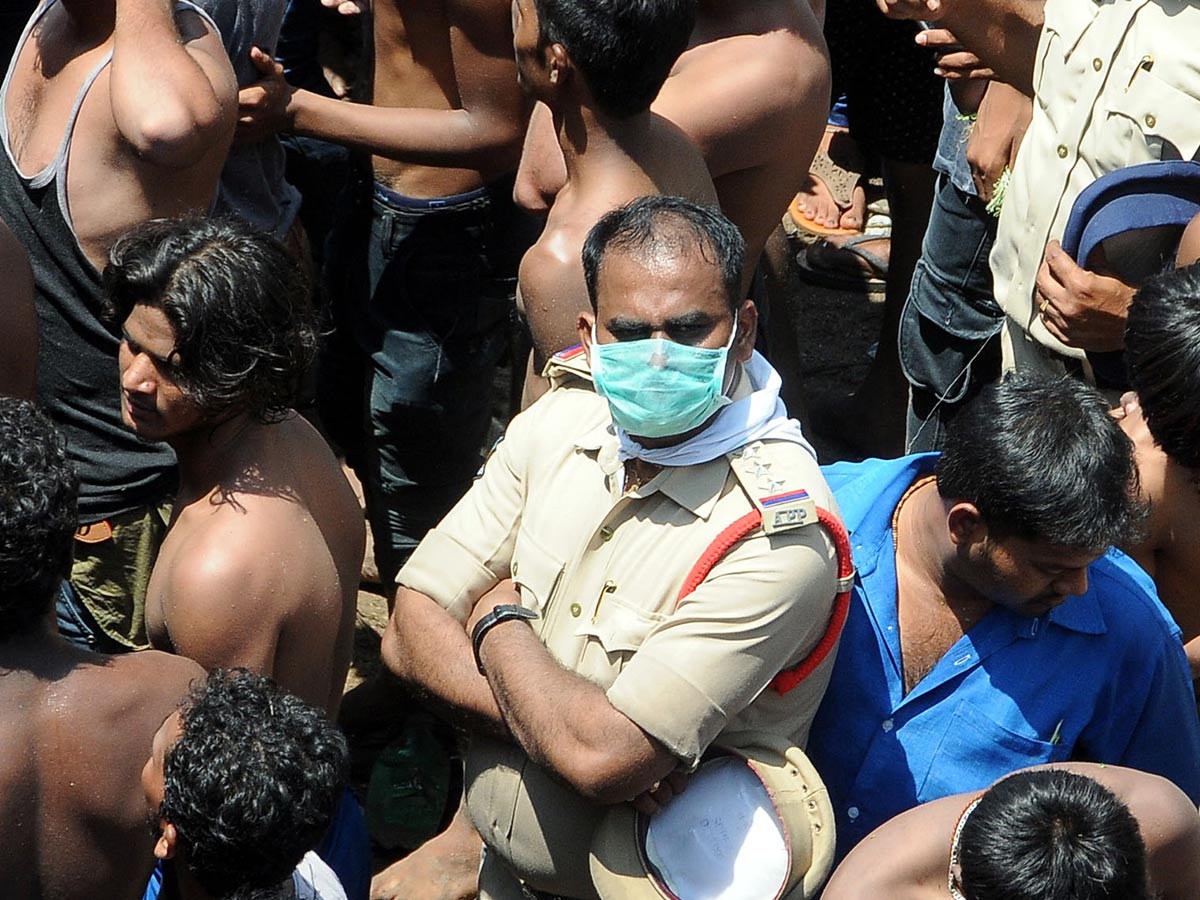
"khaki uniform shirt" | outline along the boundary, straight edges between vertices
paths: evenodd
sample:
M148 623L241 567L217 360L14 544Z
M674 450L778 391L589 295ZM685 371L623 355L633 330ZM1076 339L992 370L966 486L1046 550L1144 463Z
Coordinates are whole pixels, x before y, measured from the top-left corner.
M1060 239L1077 196L1098 177L1117 169L1153 160L1195 158L1200 138L1200 5L1176 0L1046 0L1044 24L1034 68L1035 99L1031 124L1022 142L1002 210L991 260L996 300L1008 315L1005 342L1006 367L1062 369L1061 357L1083 358L1083 352L1064 346L1048 333L1037 314L1034 289L1045 248L1050 239Z
M736 454L696 466L665 468L648 484L623 495L617 447L606 402L594 393L580 357L551 365L554 389L514 421L470 492L422 542L397 580L429 596L464 623L475 601L501 578L514 577L524 605L542 614L531 624L557 662L605 688L612 705L690 765L694 765L717 735L749 730L784 735L802 747L831 671L833 654L800 686L783 696L766 687L775 673L803 659L825 632L835 595L836 555L824 529L814 523L766 534L758 529L726 554L697 589L677 605L677 596L690 569L722 530L755 508L751 496L770 499L804 488L819 507L835 508L817 464L806 450L790 442L755 443ZM591 804L532 763L518 746L475 735L466 759L467 808L489 848L508 869L537 889L585 899L596 896L588 874L588 845L604 808Z

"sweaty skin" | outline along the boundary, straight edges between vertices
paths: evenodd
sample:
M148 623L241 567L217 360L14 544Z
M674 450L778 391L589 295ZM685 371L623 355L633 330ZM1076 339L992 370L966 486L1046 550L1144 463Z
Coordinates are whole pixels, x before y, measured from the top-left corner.
M757 259L806 174L822 134L829 107L830 78L828 60L819 22L811 7L800 0L768 0L751 4L720 0L701 0L689 47L678 60L651 109L674 123L700 148L712 177L722 211L738 226L747 241L747 265L744 286L748 286ZM567 179L565 168L555 149L548 111L539 103L531 121L517 187L518 201L532 209L546 209Z
M33 277L28 258L23 248L5 224L0 220L0 319L5 325L0 331L0 395L14 396L33 400L35 395L38 325L33 300Z
M336 716L351 658L359 572L364 551L360 508L333 455L317 432L302 418L295 416L277 424L262 425L240 416L216 427L206 422L187 435L167 438L179 457L181 485L170 526L151 577L147 597L147 631L153 646L192 658L206 668L242 666L270 675L285 689Z
M153 846L140 779L146 749L162 720L186 693L191 680L204 674L194 662L154 651L106 657L76 648L58 636L52 615L29 632L0 641L0 757L0 865L5 900L89 900L141 896L153 865Z
M821 895L826 900L946 900L952 835L965 808L983 792L950 796L911 809L878 828L853 849L832 876ZM1058 769L1084 775L1105 786L1125 804L1138 823L1146 847L1150 894L1162 900L1189 900L1200 894L1200 819L1186 795L1164 778L1127 768L1080 762L1065 762L1032 769Z
M174 13L171 0L60 0L43 16L18 58L7 96L9 138L18 169L30 177L52 163L62 143L69 115L85 80L111 49L114 57L89 90L81 108L72 141L67 184L69 215L85 257L101 269L111 244L134 225L151 218L206 210L211 203L236 122L236 81L219 38L198 14L188 11Z

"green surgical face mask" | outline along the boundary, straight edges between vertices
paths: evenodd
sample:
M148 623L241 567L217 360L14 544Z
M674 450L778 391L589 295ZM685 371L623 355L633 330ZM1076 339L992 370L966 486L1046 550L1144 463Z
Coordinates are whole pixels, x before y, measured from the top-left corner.
M719 409L731 402L723 393L728 356L737 332L736 316L729 341L723 348L714 349L691 346L660 338L599 344L596 339L596 327L592 326L591 371L597 392L607 400L614 423L633 437L659 438L683 434L703 424Z

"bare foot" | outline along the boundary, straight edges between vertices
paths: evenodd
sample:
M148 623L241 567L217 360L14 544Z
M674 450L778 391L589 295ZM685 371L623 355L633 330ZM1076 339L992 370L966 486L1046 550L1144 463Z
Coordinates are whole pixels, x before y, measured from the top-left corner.
M436 836L403 859L391 865L372 879L370 900L470 900L478 895L478 875L482 842L461 805L447 830Z
M847 208L839 204L829 186L817 173L811 171L806 181L797 194L794 206L810 220L823 227L833 229L840 228L852 232L862 231L866 219L866 194L861 180L853 189L851 201ZM847 171L861 174L864 167L864 162L858 148L846 130L827 125L818 153L823 151L837 167Z

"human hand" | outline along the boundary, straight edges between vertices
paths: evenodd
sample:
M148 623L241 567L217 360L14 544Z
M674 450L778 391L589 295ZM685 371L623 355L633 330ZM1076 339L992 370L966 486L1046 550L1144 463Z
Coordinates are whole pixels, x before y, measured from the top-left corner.
M1046 248L1044 260L1037 275L1035 296L1042 321L1048 332L1067 346L1098 352L1121 350L1124 345L1124 334L1128 310L1136 289L1118 278L1083 269L1064 251L1058 241L1051 241Z
M876 0L877 8L890 18L896 19L930 21L939 21L943 15L942 0Z
M663 808L675 797L683 793L688 783L690 777L688 773L678 769L672 771L656 784L636 797L631 801L636 810L648 816L657 813Z
M985 204L993 199L994 190L1006 168L1011 170L1032 115L1032 101L1011 87L1000 82L991 81L979 106L978 114L967 145L967 156L978 195Z
M240 90L238 96L239 114L236 139L243 143L259 141L291 128L292 120L290 105L295 90L285 80L282 65L258 47L251 47L250 59L262 77L254 83Z
M343 15L357 15L368 10L368 0L321 0L321 5L328 9L334 10Z
M476 624L498 606L506 604L521 605L520 593L512 579L504 579L478 599L466 623L466 633L469 635L473 633Z
M963 79L986 80L994 77L994 71L989 67L985 66L977 55L963 48L951 31L944 28L933 28L919 31L914 39L915 43L937 53L938 64L934 71L938 75L950 81Z

